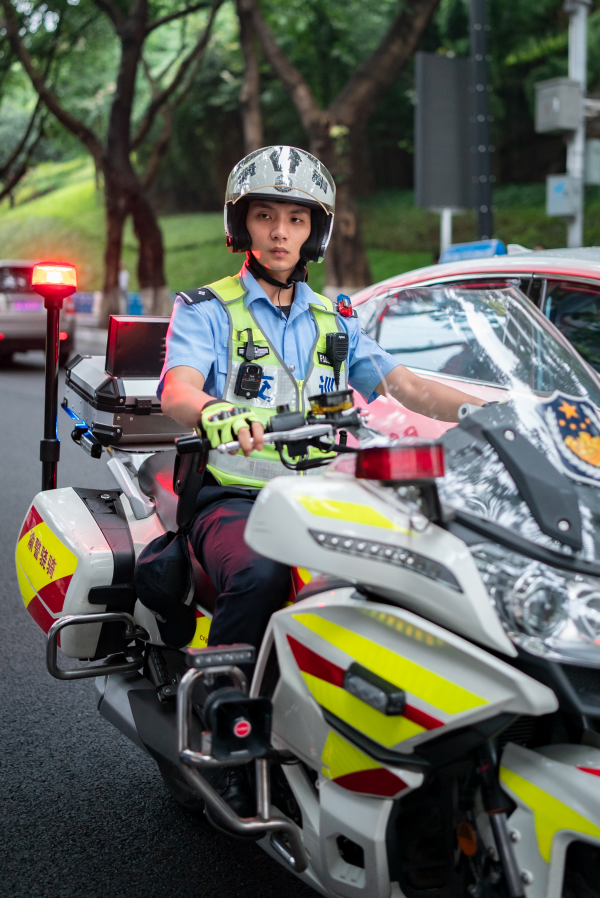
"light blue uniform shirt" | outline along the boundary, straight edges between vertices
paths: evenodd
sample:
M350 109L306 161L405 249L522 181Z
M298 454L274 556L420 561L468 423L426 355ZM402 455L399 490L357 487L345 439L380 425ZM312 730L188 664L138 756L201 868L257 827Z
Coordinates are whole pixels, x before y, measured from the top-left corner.
M225 386L228 363L229 322L227 313L216 298L189 306L177 296L167 334L165 360L157 393L161 397L166 371L177 366L187 366L198 370L205 378L204 391L217 398L222 398ZM288 319L271 302L244 264L240 273L247 292L244 301L246 309L251 306L258 325L270 343L299 381L305 378L310 362L312 349L316 335L316 325L309 311L309 302L324 304L306 283L297 283L294 300ZM398 361L361 330L358 319L338 317L338 321L349 336L348 371L350 385L370 402L377 398L376 388L384 377L398 365ZM333 375L330 383L324 385L326 391L335 390ZM282 292L282 301L286 305L286 292Z

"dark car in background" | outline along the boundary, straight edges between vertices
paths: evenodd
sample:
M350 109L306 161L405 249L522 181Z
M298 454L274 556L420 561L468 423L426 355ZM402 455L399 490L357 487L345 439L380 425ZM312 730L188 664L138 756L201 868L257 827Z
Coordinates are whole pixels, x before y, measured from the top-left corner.
M8 362L16 352L25 352L44 349L46 337L46 314L41 297L33 292L31 285L32 272L35 262L28 260L0 260L0 362ZM73 352L74 344L75 320L74 308L69 297L60 316L60 360L62 365Z

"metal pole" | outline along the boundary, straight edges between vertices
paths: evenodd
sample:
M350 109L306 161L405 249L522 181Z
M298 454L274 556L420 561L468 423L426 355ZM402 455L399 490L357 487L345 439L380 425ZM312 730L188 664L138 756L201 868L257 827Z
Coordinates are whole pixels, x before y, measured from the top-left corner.
M57 483L57 466L60 456L60 442L57 437L58 387L59 339L59 319L62 300L58 303L55 299L46 300L47 320L45 375L44 437L40 444L40 459L42 463L42 491L56 489Z
M452 243L452 221L453 209L445 207L440 210L440 257L444 252Z
M581 88L578 127L567 139L567 172L575 182L577 201L577 211L568 223L568 247L574 248L583 246L584 200L584 182L585 128L584 104L587 82L587 19L590 0L566 0L564 7L570 16L569 27L568 77L579 82Z
M492 119L488 112L488 93L492 90L488 80L487 32L491 29L487 23L486 8L486 0L470 0L470 40L472 69L473 115L474 119L473 128L474 141L473 150L475 155L474 176L477 180L475 192L476 206L478 213L478 235L480 239L491 239L493 234L492 187L491 154L494 148L490 144L489 123Z

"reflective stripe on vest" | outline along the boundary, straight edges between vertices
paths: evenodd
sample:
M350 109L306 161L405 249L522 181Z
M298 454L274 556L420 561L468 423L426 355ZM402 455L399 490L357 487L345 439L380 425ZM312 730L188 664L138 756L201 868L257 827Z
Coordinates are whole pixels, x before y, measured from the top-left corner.
M298 381L261 330L251 308L246 309L244 302L246 291L239 276L229 277L208 285L229 316L228 367L223 399L234 403L269 409L275 414L278 405L288 404L291 410L308 411L308 396L335 390L335 385L332 367L321 364L319 354L324 356L326 349L326 334L341 329L333 303L328 298L317 295L324 305L310 303L310 313L316 325L316 336L311 349L311 356L306 377ZM247 460L243 455L225 456L213 450L209 456L209 468L222 485L236 484L259 487L274 477L293 473L283 466L274 447L267 446L259 453L253 453ZM256 349L267 348L266 362L259 356L256 360L263 370L260 392L256 398L239 397L234 392L238 371L245 360L238 354L238 349L247 343L250 328ZM345 362L340 372L339 389L347 389L347 366Z

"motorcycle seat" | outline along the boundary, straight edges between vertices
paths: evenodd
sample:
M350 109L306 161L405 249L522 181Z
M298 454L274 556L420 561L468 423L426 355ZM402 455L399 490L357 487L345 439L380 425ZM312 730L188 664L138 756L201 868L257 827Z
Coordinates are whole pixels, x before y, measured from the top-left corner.
M156 512L165 530L174 532L178 530L176 519L178 498L173 489L173 473L176 456L176 450L156 453L144 461L138 472L138 482L141 491L156 502ZM195 583L195 600L212 613L214 609L217 593L212 582L194 555L190 545L190 555Z
M155 501L157 516L166 530L175 532L177 530L176 517L178 498L173 490L173 473L176 456L176 450L161 452L157 452L144 461L138 472L138 481L140 489L144 494Z

